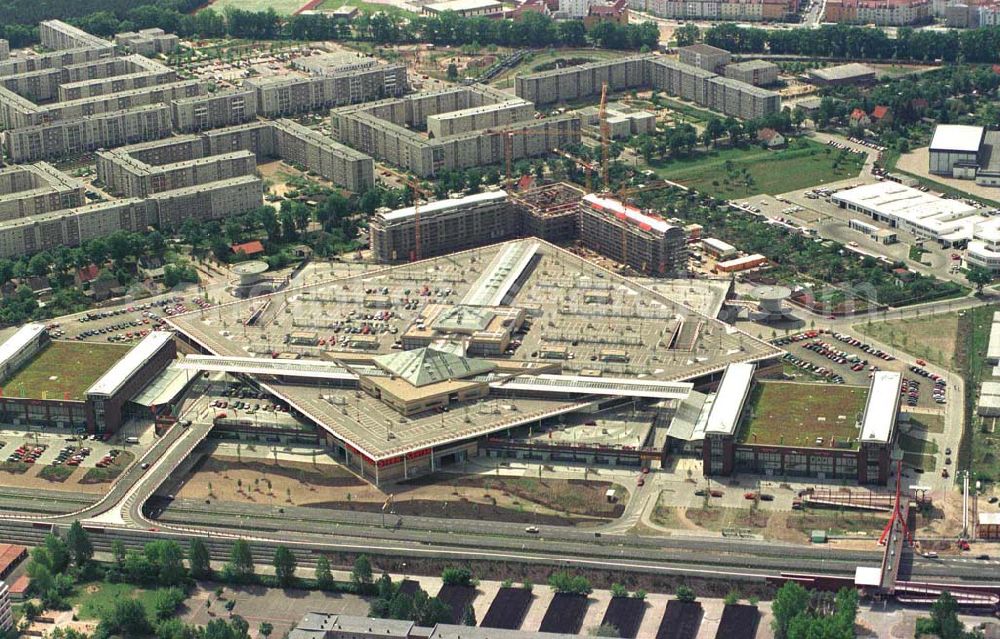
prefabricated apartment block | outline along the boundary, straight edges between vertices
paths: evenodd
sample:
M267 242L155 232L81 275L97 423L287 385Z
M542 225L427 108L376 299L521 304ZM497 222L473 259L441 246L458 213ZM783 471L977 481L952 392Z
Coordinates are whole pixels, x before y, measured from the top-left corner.
M241 89L174 100L171 104L171 111L174 128L181 132L193 132L235 125L248 122L257 117L257 93L251 89Z
M426 258L493 243L516 237L519 231L519 216L505 191L499 190L455 199L439 200L419 207L421 244L419 257ZM371 248L376 262L389 262L416 259L416 212L413 206L392 211L378 211L369 223Z
M516 95L539 105L550 104L598 97L605 82L609 91L617 92L635 89L650 88L689 100L697 104L724 114L745 119L759 118L780 111L780 94L736 80L721 77L711 71L673 60L650 54L632 56L516 77Z
M620 263L625 264L641 272L664 276L679 274L686 270L687 255L686 248L686 235L681 227L671 224L663 219L612 199L592 194L583 197L580 212L580 238L583 244Z
M84 195L86 187L83 182L64 173L45 163L33 165L13 166L0 169L0 222L83 205L85 200Z
M304 76L271 76L246 79L244 87L256 91L259 114L269 117L280 117L385 98L403 96L408 90L407 67L403 64L383 64L373 58L359 58L352 56L350 62L336 56L329 65L314 64L309 67L312 75Z
M509 95L487 87L459 87L331 110L332 133L336 139L376 158L404 168L424 177L434 176L443 171L502 163L507 159L514 160L546 154L557 148L580 142L580 118L572 114L540 119L532 119L533 110L521 105L492 109L494 105L510 102ZM464 132L438 137L420 132L435 129L440 132L459 130ZM507 122L490 127L489 122L501 122L500 112ZM459 114L454 118L433 118L452 113ZM487 128L469 129L484 124Z

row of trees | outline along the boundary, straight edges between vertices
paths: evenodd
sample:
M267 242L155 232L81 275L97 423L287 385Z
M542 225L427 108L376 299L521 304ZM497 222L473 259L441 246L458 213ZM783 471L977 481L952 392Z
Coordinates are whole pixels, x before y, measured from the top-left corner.
M796 582L787 582L777 592L772 603L773 620L772 625L776 639L810 639L821 636L825 639L852 639L856 636L854 627L858 608L858 594L856 589L841 589L836 595L826 592L807 590Z
M588 32L581 21L556 21L542 14L528 13L518 22L477 17L469 19L450 12L435 16L403 18L396 14L366 11L352 22L321 15L298 15L283 17L270 8L262 11L228 8L223 15L209 9L190 14L169 3L161 5L146 4L122 11L103 9L77 16L72 21L85 30L106 37L122 31L154 27L159 27L186 37L220 38L225 36L259 40L295 39L300 40L331 40L360 39L385 44L420 41L444 45L487 45L541 47L554 46L585 46L589 40L599 46L612 49L653 49L658 42L658 31L653 23L622 25L601 22ZM35 38L30 21L25 23L21 45Z
M704 42L738 53L763 53L842 58L930 61L992 63L1000 61L1000 27L987 27L963 30L916 30L906 27L898 29L897 38L890 38L883 29L840 24L823 25L816 29L773 29L737 27L734 23L722 23L708 29L704 35ZM685 37L690 40L690 32Z

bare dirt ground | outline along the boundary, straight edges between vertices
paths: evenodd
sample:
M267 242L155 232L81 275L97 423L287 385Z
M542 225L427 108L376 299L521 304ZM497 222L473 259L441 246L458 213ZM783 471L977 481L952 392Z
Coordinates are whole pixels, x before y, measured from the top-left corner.
M93 494L102 494L106 492L109 482L95 483L81 483L88 469L77 467L72 474L64 481L51 481L37 475L47 466L43 464L37 464L22 473L16 473L0 470L0 485L10 487L34 489L46 489L71 491Z
M394 511L398 514L476 518L491 520L568 525L603 522L621 515L629 493L620 486L614 486L622 499L615 503L607 503L604 494L613 485L607 482L560 479L542 479L450 474L439 474L413 482L392 485L387 493L360 479L338 464L284 461L279 463L258 459L211 456L201 461L176 494L180 498L241 503L252 502L371 512L378 512L391 494Z

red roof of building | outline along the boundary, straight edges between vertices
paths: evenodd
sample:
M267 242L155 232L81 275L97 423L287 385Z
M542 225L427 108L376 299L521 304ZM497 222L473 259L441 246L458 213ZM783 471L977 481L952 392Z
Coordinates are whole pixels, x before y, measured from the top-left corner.
M30 578L25 574L20 575L13 583L9 584L9 592L12 594L22 594L26 592L30 584Z
M872 113L872 117L877 120L884 118L889 112L889 107L880 105L875 107Z
M27 547L13 544L0 544L0 574L5 575L27 555Z
M534 183L534 178L530 175L523 175L518 182L518 190L526 190L532 187Z
M239 253L241 252L248 256L256 255L265 252L265 249L262 243L258 240L254 240L240 244L234 244L230 247L233 253Z
M763 128L758 131L757 136L759 140L765 141L769 141L775 137L778 133L775 129L771 128Z
M850 116L851 119L860 119L867 116L866 112L860 108L855 108L852 112Z
M96 278L100 272L100 268L95 264L91 264L87 266L79 268L77 272L78 279L81 283L90 281Z

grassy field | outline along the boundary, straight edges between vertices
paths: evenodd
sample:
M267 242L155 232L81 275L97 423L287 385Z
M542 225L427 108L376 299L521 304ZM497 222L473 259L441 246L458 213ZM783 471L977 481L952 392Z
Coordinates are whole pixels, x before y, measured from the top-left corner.
M959 452L958 468L971 470L975 478L990 482L1000 481L1000 428L996 428L993 418L982 419L976 414L975 401L981 381L990 376L992 367L985 360L993 314L999 307L994 305L971 308L959 319L959 334L957 351L958 371L964 376L966 395L964 399L966 426Z
M110 482L116 478L133 462L134 458L133 453L126 451L122 451L110 465L103 468L92 467L87 471L79 483L92 484Z
M773 151L766 150L754 145L737 148L719 148L706 152L695 153L689 158L672 159L665 162L655 162L651 167L659 176L725 199L743 198L755 194L777 194L858 176L863 166L863 155L851 154L834 168L840 153L827 146L803 139L793 141L788 149ZM750 187L746 186L746 175L750 177Z
M317 9L324 10L332 10L346 5L356 7L361 10L373 13L381 11L391 15L410 18L418 15L394 5L375 2L366 2L363 0L325 0ZM302 4L308 0L303 0Z
M269 8L273 8L275 12L281 15L291 15L301 7L309 0L216 0L207 6L211 8L217 12L222 13L229 7L251 11L263 11ZM345 3L337 3L337 7Z
M951 369L956 368L955 353L958 330L959 316L957 312L952 312L909 319L896 320L855 325L855 329L886 344L897 346L918 357Z
M930 433L941 434L944 432L944 419L942 415L934 414L930 414L910 413L910 423L917 428L925 430Z
M81 619L98 619L103 611L109 610L114 604L115 600L122 598L129 598L138 599L149 613L152 610L154 591L142 589L130 584L116 583L109 583L101 581L79 584L69 602L73 606L78 608L77 617Z
M684 120L689 123L705 123L714 117L719 117L718 115L710 111L698 108L694 106L678 101L660 97L661 101L665 104L673 111L684 116Z
M857 437L856 419L863 411L868 388L851 386L835 386L777 382L761 382L753 389L750 401L752 413L749 424L741 430L741 441L766 445L815 446L816 438L823 438L823 446L831 446L834 440L839 443Z
M33 358L3 384L5 394L10 397L23 397L37 399L60 399L83 400L87 389L107 370L129 350L128 346L79 342L55 341Z

